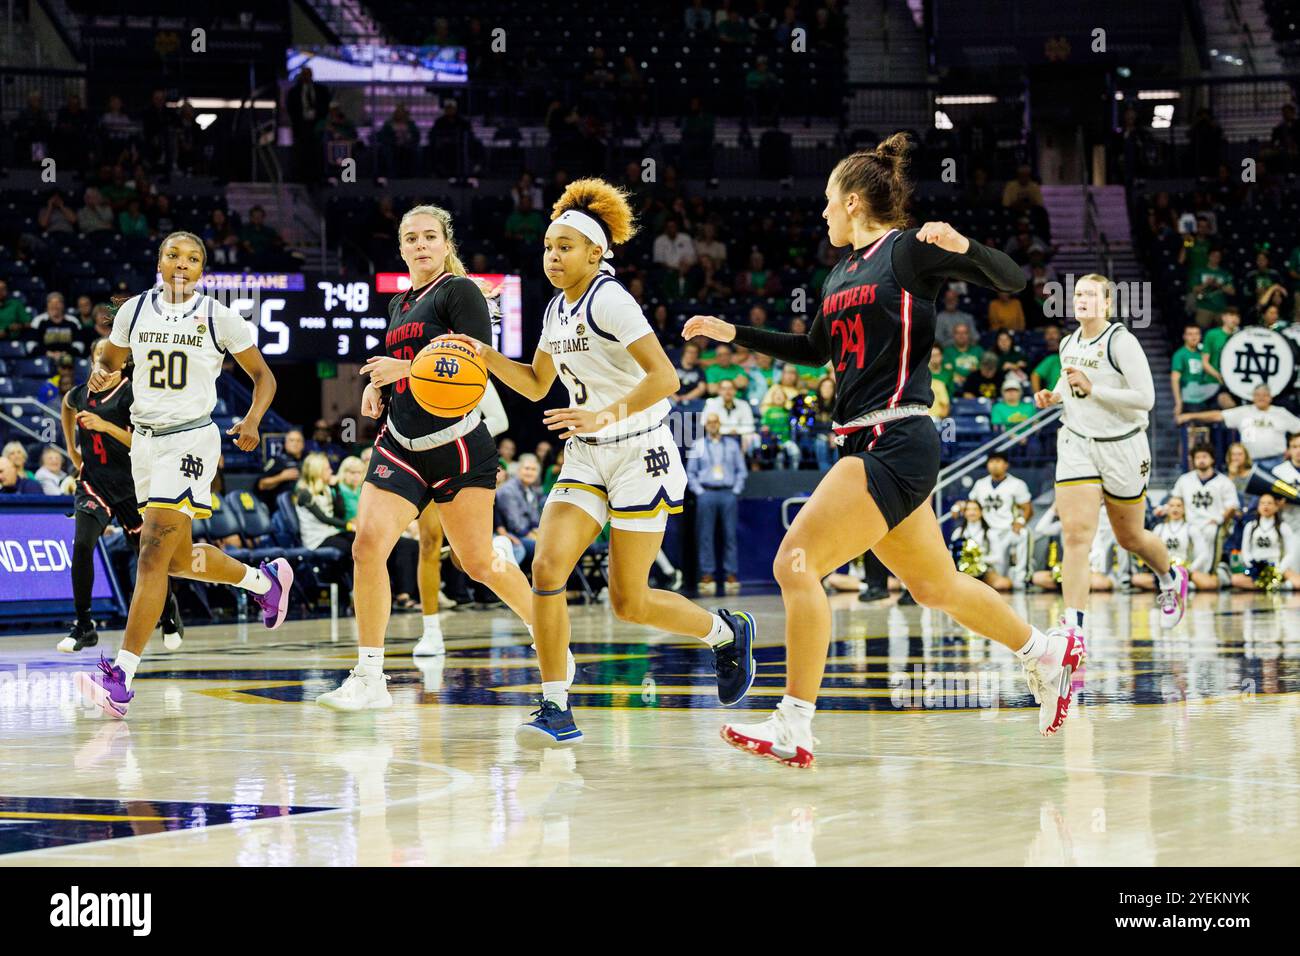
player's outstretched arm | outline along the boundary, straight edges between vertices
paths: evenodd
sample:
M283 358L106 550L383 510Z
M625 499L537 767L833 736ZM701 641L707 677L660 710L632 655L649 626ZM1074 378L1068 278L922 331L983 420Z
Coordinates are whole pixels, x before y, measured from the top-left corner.
M456 341L475 349L476 353L482 357L490 373L508 387L532 401L539 401L550 391L557 374L551 354L539 348L536 352L531 365L511 360L494 348L480 340L460 333L449 333L434 340L434 344L445 341Z
M734 325L714 316L698 315L691 317L683 328L683 338L687 340L702 335L721 342L731 342L771 356L779 360L800 365L813 366L823 365L830 360L830 342L820 308L806 334L778 332L746 326Z
M252 401L248 414L228 430L227 434L235 436L235 445L243 451L251 451L257 448L260 442L259 429L261 421L272 401L276 390L276 380L260 351L255 346L233 354L234 359L253 381Z
M943 279L954 278L1002 291L1015 293L1024 289L1027 280L1021 267L1008 255L962 235L947 222L927 222L910 238L905 235L892 251L892 261L897 277L904 288L914 291Z

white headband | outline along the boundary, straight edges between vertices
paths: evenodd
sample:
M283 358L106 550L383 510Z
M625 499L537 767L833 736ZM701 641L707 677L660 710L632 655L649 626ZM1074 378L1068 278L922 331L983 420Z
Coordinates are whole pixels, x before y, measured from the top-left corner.
M610 240L606 235L600 223L593 217L586 213L576 209L568 209L553 221L553 222L572 227L594 244L603 248L602 260L611 260L613 256L612 251L609 247ZM614 274L614 268L606 262L602 261L600 271Z

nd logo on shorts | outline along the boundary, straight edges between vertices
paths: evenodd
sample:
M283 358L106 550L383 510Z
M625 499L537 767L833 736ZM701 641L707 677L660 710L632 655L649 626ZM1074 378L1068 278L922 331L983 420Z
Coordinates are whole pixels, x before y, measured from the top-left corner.
M202 460L190 453L182 458L179 470L181 475L192 480L197 479L202 476L204 469Z

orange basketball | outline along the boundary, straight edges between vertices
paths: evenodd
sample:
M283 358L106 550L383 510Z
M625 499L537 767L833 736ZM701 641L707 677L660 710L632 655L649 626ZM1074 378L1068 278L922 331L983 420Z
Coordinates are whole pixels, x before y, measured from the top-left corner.
M455 417L467 414L479 404L485 392L488 376L485 362L472 348L460 342L451 341L427 346L412 360L409 380L412 395L421 407L432 414L442 417Z

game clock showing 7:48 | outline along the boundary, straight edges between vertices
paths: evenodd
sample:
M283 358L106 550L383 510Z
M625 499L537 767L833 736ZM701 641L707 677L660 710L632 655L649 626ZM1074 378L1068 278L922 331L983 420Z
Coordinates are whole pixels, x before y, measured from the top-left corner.
M398 291L388 274L381 274L372 281L337 281L318 275L299 273L208 273L203 278L203 290L242 315L253 327L254 341L267 360L274 363L332 361L359 362L382 351L388 320L388 302ZM518 276L484 276L492 286L502 283L500 343L506 353L518 355L520 333L519 280Z

